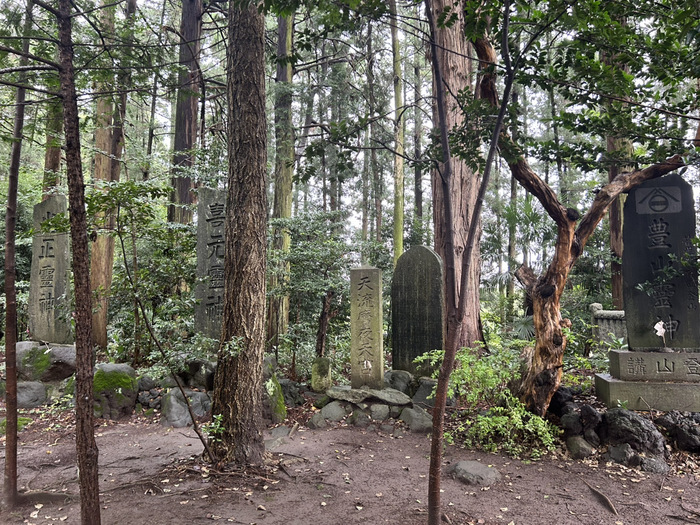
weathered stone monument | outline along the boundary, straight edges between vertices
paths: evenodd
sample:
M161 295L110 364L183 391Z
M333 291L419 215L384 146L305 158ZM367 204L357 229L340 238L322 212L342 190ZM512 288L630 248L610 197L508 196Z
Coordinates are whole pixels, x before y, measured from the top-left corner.
M695 260L695 250L691 240L695 237L695 214L691 186L679 175L673 174L641 184L630 192L624 208L623 286L629 351L610 351L610 374L596 375L596 392L610 406L625 402L627 408L637 410L663 410L700 411L700 308L698 302L697 268L684 263Z
M69 270L70 238L68 233L48 232L50 233L36 233L33 238L29 298L28 317L30 336L31 340L63 344L72 343L74 339L71 322L71 314L69 288ZM53 195L44 201L34 206L33 215L33 225L36 232L41 232L41 224L48 219L67 212L67 201L65 196Z
M220 335L223 309L225 235L226 191L203 187L198 190L197 255L197 274L198 280L195 290L195 297L197 301L195 308L195 330L207 337L218 339Z
M442 261L436 252L426 246L413 246L398 259L394 273L391 290L392 316L392 369L426 374L428 370L419 370L413 359L432 350L444 348L444 317L445 300Z
M350 270L351 295L351 388L358 388L365 386L375 389L382 389L384 385L383 326L382 303L382 290L381 269L364 266Z

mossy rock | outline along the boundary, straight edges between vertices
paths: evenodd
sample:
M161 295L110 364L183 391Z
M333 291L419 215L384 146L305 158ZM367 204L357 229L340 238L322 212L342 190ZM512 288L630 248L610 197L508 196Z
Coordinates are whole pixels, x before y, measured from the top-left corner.
M287 417L287 411L281 386L275 375L273 375L265 382L265 390L268 398L270 411L270 417L273 423L276 424L282 423Z
M20 378L30 381L37 381L41 380L42 376L47 372L51 365L50 349L43 346L35 346L18 353L18 374Z
M138 393L138 382L135 370L126 364L99 364L94 374L93 385L95 404L95 416L107 419L118 419L123 416L130 415L134 410Z
M311 388L313 391L318 393L325 392L332 386L331 369L331 363L330 359L323 357L317 357L313 362L312 366L311 383Z

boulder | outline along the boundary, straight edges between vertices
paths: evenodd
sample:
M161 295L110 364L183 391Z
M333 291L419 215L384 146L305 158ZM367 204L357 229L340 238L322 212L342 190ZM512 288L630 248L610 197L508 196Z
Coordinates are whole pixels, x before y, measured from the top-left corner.
M399 419L405 422L411 431L417 433L429 433L432 429L432 419L426 411L419 407L412 408L404 408L402 411Z
M18 376L20 380L49 382L66 379L75 373L75 347L71 345L47 345L32 341L17 342L17 364Z
M47 394L45 384L35 381L28 382L23 381L17 383L17 404L18 408L35 408L43 405L47 400Z
M413 375L409 372L404 370L390 370L385 373L384 380L386 387L397 390L407 395L411 395L413 387L414 379Z
M664 428L668 436L677 449L695 453L700 452L700 413L681 413L677 411L673 411L665 414L656 419L655 423Z
M306 401L302 393L302 388L300 384L287 378L279 378L278 381L282 389L286 405L291 407L303 405Z
M161 425L168 426L179 428L192 424L192 419L182 394L179 389L175 388L166 393L163 397L161 403ZM211 399L207 393L203 392L187 390L186 394L191 406L195 417L205 417L209 412L211 408Z
M619 408L614 408L608 410L603 416L599 434L602 440L612 445L627 443L637 452L657 456L664 456L666 452L665 439L651 421L635 412Z
M460 461L448 467L447 471L452 477L468 485L473 485L488 486L493 484L501 479L501 474L496 468L487 466L480 462L476 461Z
M595 452L595 450L584 437L576 435L577 436L572 436L566 439L566 445L570 455L574 459L580 460L592 456Z
M319 429L328 427L326 420L320 411L314 413L307 423L307 427L311 429Z
M358 389L354 389L344 386L334 386L327 390L326 394L331 398L357 404L367 401L372 401L376 400L384 403L390 405L402 406L411 404L411 400L406 394L390 388L379 390L366 388Z
M346 404L336 400L326 405L322 408L320 412L325 419L334 422L338 422L344 419L349 412L348 408Z
M135 407L138 394L138 382L135 369L126 364L115 364L107 363L97 365L94 375L93 383L94 407L95 416L107 419L118 419L123 416L129 416Z

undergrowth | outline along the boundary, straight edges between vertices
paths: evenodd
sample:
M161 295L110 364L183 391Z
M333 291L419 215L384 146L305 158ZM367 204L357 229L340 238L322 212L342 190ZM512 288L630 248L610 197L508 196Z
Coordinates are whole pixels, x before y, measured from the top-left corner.
M491 345L490 352L481 354L478 349L464 348L458 351L448 390L448 396L456 399L459 407L447 424L449 428L444 435L448 443L461 444L491 452L501 452L513 457L537 459L556 449L560 430L544 419L527 411L526 407L511 392L508 385L519 379L519 343L507 346ZM444 355L444 351L433 351L417 359L421 363L429 363L433 370L438 370Z

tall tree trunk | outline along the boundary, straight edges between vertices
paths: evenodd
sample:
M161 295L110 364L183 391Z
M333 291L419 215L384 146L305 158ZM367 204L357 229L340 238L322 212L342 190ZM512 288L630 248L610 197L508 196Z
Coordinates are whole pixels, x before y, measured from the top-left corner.
M111 284L114 258L114 239L110 234L99 233L91 245L90 269L91 289L94 299L92 329L93 343L104 350L107 346L107 321L108 295ZM112 158L115 153L112 148L113 120L114 108L112 100L112 93L114 89L114 76L110 73L110 79L97 85L98 95L96 106L95 152L94 165L94 180L99 184L112 182ZM113 6L106 7L106 2L103 0L101 6L101 23L107 44L113 43L115 11ZM106 211L97 218L98 227L109 232L114 229L114 214L110 211Z
M367 79L368 101L368 109L370 116L370 133L371 137L370 142L373 147L378 134L376 119L376 114L377 106L376 102L374 69L375 57L373 49L373 45L372 24L368 24L367 49ZM376 148L372 147L370 151L370 162L372 177L372 186L374 201L374 207L375 221L374 225L375 233L375 240L380 243L382 239L382 208L383 186L381 170L379 169Z
M7 206L5 220L5 259L4 263L5 321L5 363L6 383L5 396L6 404L4 486L4 495L7 506L12 508L16 505L18 497L17 486L17 437L18 427L16 343L18 338L17 321L16 266L16 232L18 184L23 137L22 132L24 124L26 93L24 86L27 80L26 72L22 71L18 74L17 85L13 137L8 178ZM33 0L27 0L22 47L23 55L20 59L20 67L26 67L28 63L29 41L33 18Z
M294 135L292 119L292 65L290 61L294 19L294 14L287 17L278 17L278 32L277 67L275 97L275 178L274 197L272 218L290 218L292 213L292 185L294 161ZM270 280L270 289L273 293L270 298L267 326L267 344L278 349L280 335L286 334L289 320L289 296L284 292L276 291L277 288L286 284L289 272L289 264L281 261L278 271L273 271ZM291 241L289 231L285 228L275 228L273 232L273 249L278 251L283 256L289 252Z
M80 136L73 56L71 5L71 0L59 0L58 18L60 62L60 79L64 119L66 161L69 196L69 209L71 233L72 261L75 295L76 357L76 444L81 500L81 524L94 525L100 523L98 463L98 450L94 435L93 392L93 361L91 323L91 303L87 227L83 173L80 152Z
M422 142L422 113L420 105L422 99L421 88L422 79L421 74L421 68L418 49L416 51L414 70L414 158L417 160L421 158ZM414 169L414 231L418 233L416 239L421 245L424 241L423 230L423 200L422 177L422 167L420 163L416 161Z
M264 449L261 427L261 400L263 359L265 342L265 314L267 226L265 78L264 18L255 5L244 6L237 2L231 2L229 8L227 77L228 91L228 149L229 167L226 232L224 309L222 327L222 340L215 379L212 413L221 415L224 431L211 448L222 463L235 462L241 464L262 464Z
M389 4L391 20L391 30L392 52L394 98L394 164L393 168L394 172L393 242L394 246L393 262L395 266L403 251L404 195L404 123L403 76L399 43L397 7L396 0L389 0Z
M61 149L63 129L63 118L62 105L60 101L50 101L47 106L46 133L46 141L44 163L44 172L42 184L42 201L49 197L50 192L60 184Z
M454 245L449 248L447 227L442 213L445 197L441 178L437 170L433 170L432 178L433 200L433 217L436 251L448 265L449 258L445 251L451 249L454 253L455 287L461 283L462 257L479 186L479 176L463 161L453 157L450 159L453 181L450 189L453 206L452 226L455 232ZM438 57L433 57L433 60L439 59L443 67L443 79L447 93L454 94L470 88L471 62L465 59L470 53L469 46L464 36L464 19L462 9L453 9L453 2L442 0L430 1L430 7L436 20L446 10L451 9L456 18L454 24L437 28L435 37ZM455 290L454 298L464 294L469 298L459 342L460 347L472 347L475 342L483 340L480 324L480 303L479 296L480 274L480 251L477 243L469 261L470 274L466 281L468 288L464 290ZM435 126L444 125L450 130L463 124L464 115L456 100L452 97L446 100L446 123L440 124L435 109L433 118ZM480 224L477 224L477 239L480 238ZM433 78L434 84L441 80Z
M194 165L194 156L192 151L196 143L198 121L198 106L200 83L199 57L201 48L202 0L183 0L180 33L179 63L181 68L179 75L175 119L173 167L171 203L168 208L168 221L188 225L192 220L192 211L189 206L194 203L193 180L189 171Z
M623 225L622 206L624 201L622 195L612 203L608 212L609 226L609 236L611 260L610 265L613 308L620 310L624 309L622 263L623 246L622 229ZM634 166L624 160L631 159L633 147L629 141L614 135L610 135L605 138L609 165L608 170L608 182L612 182L620 173L633 170ZM602 53L602 62L629 75L629 67L620 64L616 56L608 53ZM626 20L622 19L618 22L623 26L627 25Z

